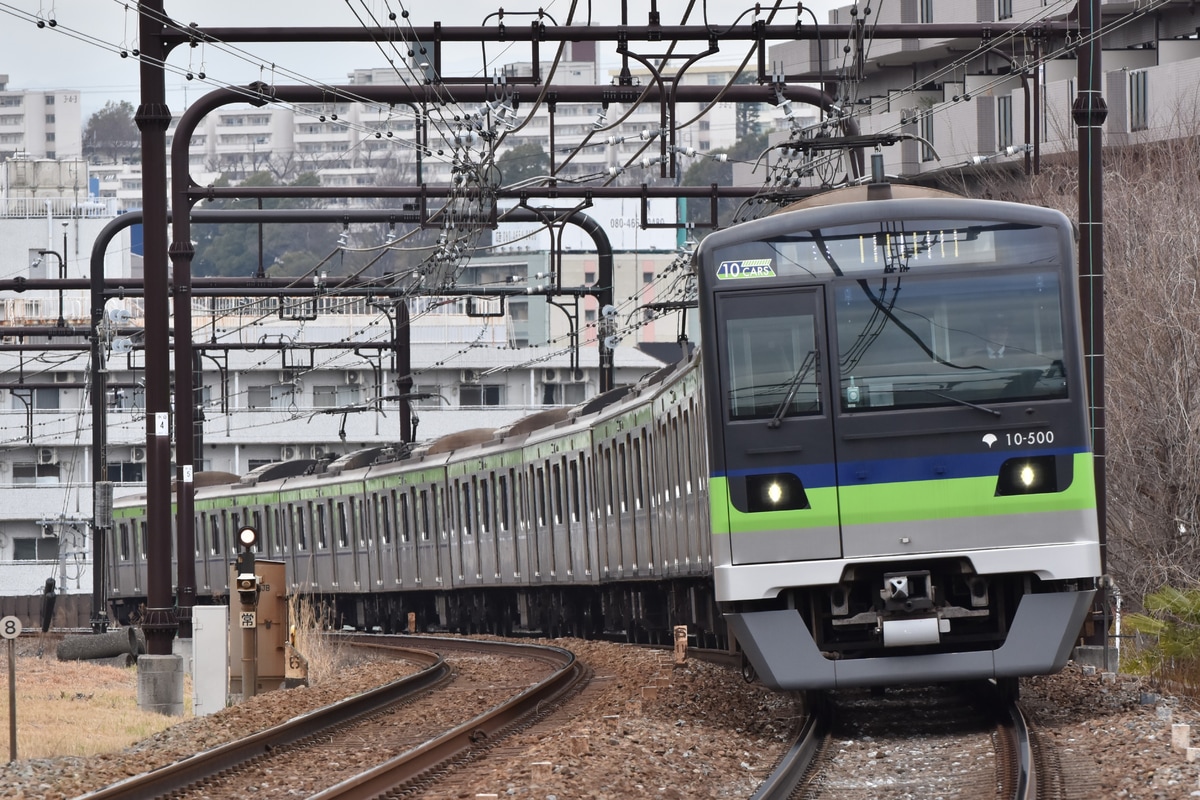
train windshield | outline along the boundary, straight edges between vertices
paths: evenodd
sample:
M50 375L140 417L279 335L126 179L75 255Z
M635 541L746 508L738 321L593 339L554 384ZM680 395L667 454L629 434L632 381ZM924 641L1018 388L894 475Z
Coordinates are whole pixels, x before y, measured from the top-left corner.
M1065 368L1059 275L1058 271L1031 271L999 275L963 274L924 279L898 274L835 282L834 287L841 410L851 413L891 409L965 405L988 406L992 403L1066 398L1068 379Z
M913 221L875 222L798 231L759 245L769 249L770 263L775 274L815 276L920 272L949 268L956 269L1040 264L1048 266L1059 262L1062 255L1057 232L1054 228L1020 223L953 220L949 221ZM742 261L731 261L726 264L745 264L746 248L739 248L738 256Z

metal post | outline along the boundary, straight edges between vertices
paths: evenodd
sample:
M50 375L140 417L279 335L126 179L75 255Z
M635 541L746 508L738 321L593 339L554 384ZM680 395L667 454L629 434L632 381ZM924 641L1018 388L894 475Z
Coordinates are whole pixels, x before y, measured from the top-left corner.
M143 162L144 275L146 367L147 517L147 607L143 623L149 655L170 656L178 624L172 594L171 558L170 411L169 297L167 275L167 211L166 132L172 118L166 101L164 64L169 51L163 40L164 20L163 0L139 0L138 9L140 42L142 47L140 69L141 100L135 119L140 131Z
M1096 499L1102 573L1107 571L1106 492L1106 447L1103 303L1104 283L1102 153L1102 127L1107 115L1107 107L1101 93L1101 43L1097 29L1100 18L1100 0L1088 0L1079 4L1078 95L1073 106L1073 118L1078 127L1079 211L1080 236L1079 253L1079 281L1092 435L1094 452ZM1102 582L1097 599L1101 606L1100 621L1105 630L1095 631L1090 639L1107 647L1107 596Z

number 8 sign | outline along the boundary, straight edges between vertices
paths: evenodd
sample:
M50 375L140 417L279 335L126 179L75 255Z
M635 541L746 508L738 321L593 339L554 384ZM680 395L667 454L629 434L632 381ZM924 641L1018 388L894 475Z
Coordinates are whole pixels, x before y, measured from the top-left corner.
M22 624L19 618L15 616L7 616L0 619L0 637L7 639L15 639L22 633Z

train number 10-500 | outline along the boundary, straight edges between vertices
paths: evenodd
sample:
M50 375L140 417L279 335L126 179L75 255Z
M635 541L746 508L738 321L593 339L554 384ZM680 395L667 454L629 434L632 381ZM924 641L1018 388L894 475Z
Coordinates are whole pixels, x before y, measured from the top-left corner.
M1054 443L1054 435L1053 431L1037 431L1039 432L1019 433L1012 433L1006 434L1007 444L1011 446L1048 445Z

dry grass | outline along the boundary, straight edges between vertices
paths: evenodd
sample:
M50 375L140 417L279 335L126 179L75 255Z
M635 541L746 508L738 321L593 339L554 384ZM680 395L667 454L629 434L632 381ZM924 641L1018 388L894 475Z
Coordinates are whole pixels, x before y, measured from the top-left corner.
M345 662L342 642L335 637L326 635L328 631L336 629L333 610L323 602L311 597L292 595L288 598L288 614L293 646L308 662L310 685L318 685L335 678Z
M57 661L52 645L47 647L45 655L18 655L16 662L17 755L19 759L44 758L63 756L88 756L116 751L179 722L181 718L141 710L137 703L137 669L95 665L78 661ZM6 759L10 752L9 728L8 647L0 647L3 690L0 694L0 752ZM190 691L185 687L185 713L190 716Z
M43 644L25 637L18 642L16 665L17 759L49 758L64 756L84 757L118 751L192 716L191 676L185 676L185 712L183 717L172 717L139 709L137 701L137 667L120 668L81 661L58 661L55 654L58 637L52 637ZM330 607L309 597L290 597L288 613L294 632L294 647L309 660L309 684L316 685L338 680L346 663L345 645L336 637L325 635L336 628ZM10 752L9 735L8 647L0 641L0 757L7 759Z

